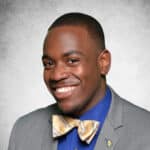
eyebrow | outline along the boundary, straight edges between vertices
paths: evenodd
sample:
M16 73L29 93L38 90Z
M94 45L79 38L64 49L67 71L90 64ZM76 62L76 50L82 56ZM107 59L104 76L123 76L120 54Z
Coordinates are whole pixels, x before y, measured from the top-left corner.
M42 61L44 59L50 59L52 58L47 55L43 55L42 57Z
M79 51L74 50L70 50L72 51L69 51L63 54L63 57L66 57L74 54L79 55L83 55L81 56L85 55ZM42 60L45 59L51 59L51 57L49 55L45 54L42 56Z
M79 52L81 51L72 50L71 51L67 51L69 52L64 53L64 57L66 57L70 55L77 54L78 55L82 55L83 57L83 53Z

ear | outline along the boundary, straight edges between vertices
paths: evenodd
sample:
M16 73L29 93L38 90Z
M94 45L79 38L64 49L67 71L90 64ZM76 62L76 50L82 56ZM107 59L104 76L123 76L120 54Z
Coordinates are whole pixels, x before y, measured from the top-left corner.
M98 61L100 69L101 76L102 75L106 75L109 71L111 64L111 55L109 51L105 49L106 50L101 51L98 57Z

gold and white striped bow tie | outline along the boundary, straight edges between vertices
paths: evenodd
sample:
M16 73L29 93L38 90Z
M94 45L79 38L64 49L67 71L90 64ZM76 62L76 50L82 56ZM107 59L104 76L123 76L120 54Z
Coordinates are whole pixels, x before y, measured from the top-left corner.
M99 122L97 121L92 120L88 120L80 121L80 120L65 116L59 115L53 115L52 118L52 126L53 126L52 128L53 138L56 138L66 134L67 133L75 127L79 128L78 129L78 134L81 140L81 141L85 141L88 145L91 142L97 131L99 126Z

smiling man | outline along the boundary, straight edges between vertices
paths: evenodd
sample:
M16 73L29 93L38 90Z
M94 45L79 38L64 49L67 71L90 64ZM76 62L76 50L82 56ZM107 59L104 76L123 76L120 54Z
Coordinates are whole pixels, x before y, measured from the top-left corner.
M86 28L81 25L74 26L72 25L62 25L54 28L49 31L45 40L44 47L43 55L44 73L44 79L46 84L48 88L55 98L59 107L63 112L71 114L77 114L81 115L82 114L97 104L100 99L104 96L105 92L106 85L105 83L105 79L101 76L106 74L108 70L110 63L110 55L108 51L102 49L99 44L96 43L95 39L90 36Z
M56 100L56 103L45 108L33 112L19 119L14 126L10 139L9 150L91 150L108 149L115 150L150 150L150 113L134 105L119 97L106 83L106 76L109 70L111 62L110 52L105 47L105 43L104 34L101 25L92 17L88 15L79 13L69 13L58 18L49 28L44 41L42 61L44 68L44 80L47 87Z

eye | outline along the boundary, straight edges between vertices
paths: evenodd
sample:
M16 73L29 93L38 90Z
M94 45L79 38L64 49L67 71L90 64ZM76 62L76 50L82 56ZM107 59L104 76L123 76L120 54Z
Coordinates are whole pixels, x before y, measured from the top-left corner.
M70 58L67 60L68 64L78 64L80 60L79 58Z
M47 60L43 60L43 65L45 69L50 69L54 67L55 65L54 61L50 59L45 59Z

